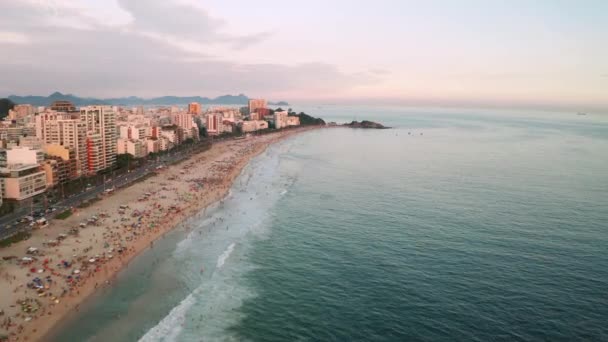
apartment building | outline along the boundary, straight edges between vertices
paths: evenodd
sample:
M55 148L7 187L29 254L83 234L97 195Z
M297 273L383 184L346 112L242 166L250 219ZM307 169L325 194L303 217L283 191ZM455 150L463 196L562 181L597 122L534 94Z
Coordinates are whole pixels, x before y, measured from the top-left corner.
M18 164L13 164L6 167L0 168L0 179L3 183L3 197L7 199L17 200L19 201L39 194L45 191L47 186L46 181L46 173L40 169L38 165L34 164L30 165Z
M88 162L88 172L94 172L111 167L116 163L117 145L116 113L112 107L108 106L87 106L80 109L80 120L86 125L87 137L87 156L96 159ZM88 150L92 148L95 150Z

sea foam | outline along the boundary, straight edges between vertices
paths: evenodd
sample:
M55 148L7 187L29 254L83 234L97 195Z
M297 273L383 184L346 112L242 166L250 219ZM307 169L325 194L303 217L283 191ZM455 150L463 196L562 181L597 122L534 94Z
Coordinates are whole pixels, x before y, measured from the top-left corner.
M183 329L183 325L185 321L185 316L188 311L196 302L194 295L194 293L191 293L177 306L172 309L169 314L154 327L151 329L143 336L139 340L140 342L175 341Z
M216 267L218 270L222 268L225 262L233 251L235 246L235 243L231 243L228 247L218 258Z

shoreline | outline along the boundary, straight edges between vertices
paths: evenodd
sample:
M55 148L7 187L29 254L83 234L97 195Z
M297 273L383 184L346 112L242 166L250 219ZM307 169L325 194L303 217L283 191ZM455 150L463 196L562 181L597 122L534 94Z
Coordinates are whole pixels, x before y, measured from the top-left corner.
M128 186L86 208L76 210L73 215L65 220L53 220L48 227L34 231L31 238L0 250L0 257L13 256L24 257L26 248L35 246L41 255L31 257L36 260L31 264L24 265L14 259L0 264L0 282L4 299L0 299L0 310L4 310L4 315L0 315L0 336L7 335L9 341L28 341L47 340L57 334L65 324L75 318L82 304L89 300L102 289L109 287L121 272L127 270L130 262L153 246L156 241L211 205L220 201L227 195L233 183L251 159L262 153L272 144L296 134L320 128L316 127L304 127L236 140L228 140L217 143L207 150L166 168L143 181ZM57 246L49 246L44 242L80 224L88 217L97 219L92 228L87 225L75 236L68 236ZM37 290L23 285L32 282L33 277L42 279L42 290ZM25 299L26 304L36 308L35 312L23 313L17 301ZM65 260L70 258L68 267L61 267ZM121 209L126 204L129 208Z

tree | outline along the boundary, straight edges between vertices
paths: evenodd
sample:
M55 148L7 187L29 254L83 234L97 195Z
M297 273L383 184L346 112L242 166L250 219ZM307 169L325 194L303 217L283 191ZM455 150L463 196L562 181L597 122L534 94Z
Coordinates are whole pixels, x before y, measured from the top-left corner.
M0 119L2 119L8 115L9 110L13 109L15 105L16 104L9 99L7 98L3 98L1 99L0 100Z
M301 126L302 125L324 125L326 124L324 120L320 118L316 118L309 115L303 112L298 113L300 114L290 113L289 116L295 116L299 117Z
M132 163L135 159L132 154L119 154L118 156L117 154L116 164L118 169L121 169L130 167Z
M195 124L197 125L199 132L199 137L207 137L207 132L206 128L203 123L200 117L196 117L195 120Z

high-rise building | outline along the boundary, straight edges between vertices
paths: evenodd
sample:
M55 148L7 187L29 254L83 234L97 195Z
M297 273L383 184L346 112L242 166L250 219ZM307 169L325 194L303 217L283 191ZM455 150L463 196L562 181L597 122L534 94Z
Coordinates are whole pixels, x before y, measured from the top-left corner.
M220 133L220 116L215 114L210 114L206 116L206 125L207 133L211 135L216 135Z
M248 104L249 114L254 113L256 113L258 109L263 109L267 108L267 103L265 99L249 99Z
M76 111L76 107L69 101L63 100L59 100L53 102L50 107L51 110L62 112L74 112Z
M60 112L47 110L36 115L35 120L35 129L36 137L44 141L45 140L45 127L47 122L52 121L62 120L77 119L77 114L76 116L72 114L64 112Z
M275 127L276 129L280 129L286 127L287 125L288 112L286 111L276 111L274 114Z
M77 159L75 151L73 148L67 147L57 144L47 144L44 149L47 159L51 159L58 162L60 168L64 169L66 179L71 179L76 178L82 174L82 168L81 161L86 168L86 139L84 140L85 146L83 150L85 154L85 158L80 160ZM64 180L60 175L59 180L60 182ZM47 183L48 181L48 175L47 177Z
M28 104L16 104L12 110L9 110L8 118L11 120L16 120L29 116L33 116L33 115L35 111L33 106Z
M87 156L96 159L87 163L89 174L100 170L108 168L114 165L116 161L117 149L117 140L116 113L111 106L89 106L81 108L80 113L80 120L86 125L87 137ZM94 150L89 151L90 147Z
M44 130L43 129L44 142L47 144L56 144L70 148L74 151L74 155L76 159L76 165L79 174L87 173L87 150L86 139L87 135L86 124L79 120L70 119L66 120L51 120L45 121Z
M193 102L188 105L188 114L196 115L200 115L202 112L202 108L201 104L196 102Z
M89 134L86 141L87 151L87 160L86 169L88 174L93 174L102 170L106 168L105 165L105 155L103 145L103 137L99 134Z
M174 114L172 118L173 123L184 130L185 134L189 137L194 137L198 136L198 127L195 122L193 115L187 114L181 113L183 114Z

